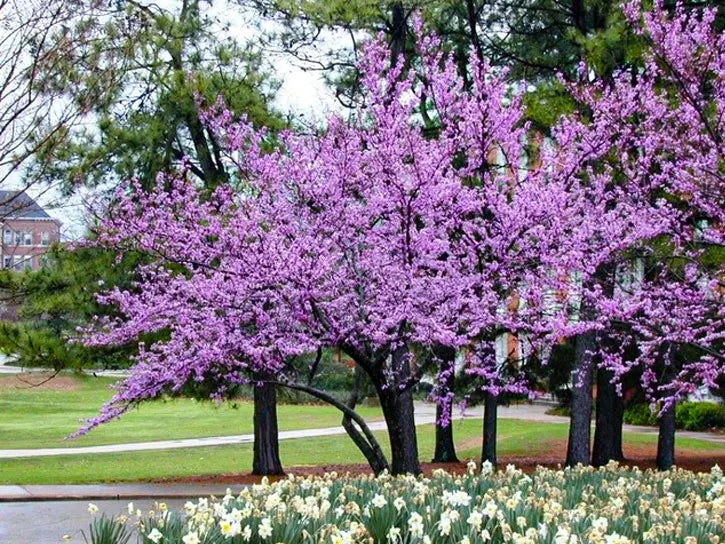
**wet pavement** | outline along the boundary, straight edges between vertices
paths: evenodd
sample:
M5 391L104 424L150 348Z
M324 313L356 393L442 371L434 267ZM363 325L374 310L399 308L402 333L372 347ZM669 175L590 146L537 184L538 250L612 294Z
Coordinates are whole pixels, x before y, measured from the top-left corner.
M82 501L18 502L0 503L0 544L60 544L64 542L85 543L82 530L89 539L88 528L92 517L88 511L89 500ZM109 516L116 516L127 513L128 500L104 500L92 502L100 508L98 515L105 513ZM153 507L154 500L135 500L134 506L146 511ZM173 499L166 501L170 509L176 509L182 506L186 499ZM130 542L136 542L134 537Z

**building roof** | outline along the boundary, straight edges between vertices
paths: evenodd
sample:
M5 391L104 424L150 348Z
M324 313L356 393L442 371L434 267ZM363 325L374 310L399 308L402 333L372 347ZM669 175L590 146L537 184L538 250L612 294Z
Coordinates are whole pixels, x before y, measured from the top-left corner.
M14 219L23 218L44 219L53 220L40 205L23 191L14 191L0 190L0 220L14 218Z

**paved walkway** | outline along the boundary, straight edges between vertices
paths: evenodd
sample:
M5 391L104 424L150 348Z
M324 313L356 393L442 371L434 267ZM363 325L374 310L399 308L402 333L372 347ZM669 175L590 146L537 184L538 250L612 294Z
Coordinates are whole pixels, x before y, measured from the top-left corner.
M81 544L89 541L85 540L82 530L89 539L88 527L92 517L88 512L88 500L78 501L46 502L26 502L0 503L0 544L62 544L64 535L70 538L70 544ZM129 501L125 500L102 500L93 502L99 507L99 515L116 516L127 513L127 505ZM153 500L134 500L134 506L146 512L154 507ZM172 499L167 501L168 508L177 510L183 506L185 499ZM130 542L137 542L134 536Z
M196 498L213 495L224 495L228 487L239 489L240 485L168 483L129 483L125 484L60 485L0 485L0 503L5 502L71 501L76 500L94 501L99 500L164 499Z
M30 449L8 449L0 450L0 459L70 455L113 453L172 449L252 443L254 439L253 434L236 435L143 442L94 446ZM517 419L555 423L567 423L569 418L545 414L547 406L532 404L519 404L499 408L498 418ZM284 431L279 433L279 440L302 439L346 434L342 426ZM416 425L432 424L435 420L435 405L428 403L416 403L415 413ZM678 436L704 440L721 444L725 447L725 435L682 431L678 431ZM624 431L652 434L657 432L657 428L625 425ZM454 410L453 419L474 418L481 418L480 409L475 409L462 414ZM369 422L370 430L381 431L387 429L384 421Z
M24 367L16 366L9 364L3 364L0 360L0 375L4 374L8 375L23 374L43 374L48 375L53 373L52 369L44 368ZM129 372L126 370L103 370L84 369L79 370L85 374L103 377L122 378L129 376Z

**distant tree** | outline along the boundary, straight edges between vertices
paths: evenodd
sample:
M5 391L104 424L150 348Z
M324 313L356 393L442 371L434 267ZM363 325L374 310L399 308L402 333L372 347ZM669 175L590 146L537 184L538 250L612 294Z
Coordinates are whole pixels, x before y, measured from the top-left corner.
M2 0L0 4L0 22L3 32L0 44L0 189L33 189L38 193L49 188L40 184L57 159L60 148L67 142L73 129L90 113L93 104L105 101L110 91L107 79L99 77L93 82L87 81L77 74L75 62L80 51L87 51L92 42L92 36L78 21L87 8L84 2L73 0L26 1ZM14 196L2 203L4 210L12 209Z

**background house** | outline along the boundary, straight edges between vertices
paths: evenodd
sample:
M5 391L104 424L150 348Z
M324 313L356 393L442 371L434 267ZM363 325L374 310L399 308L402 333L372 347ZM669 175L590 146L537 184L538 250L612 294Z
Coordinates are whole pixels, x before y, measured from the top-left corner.
M2 243L0 247L0 268L14 268L18 270L29 269L37 269L44 265L46 260L45 254L53 243L59 241L61 221L53 218L33 199L24 192L20 191L6 191L0 190L0 226L2 233Z

